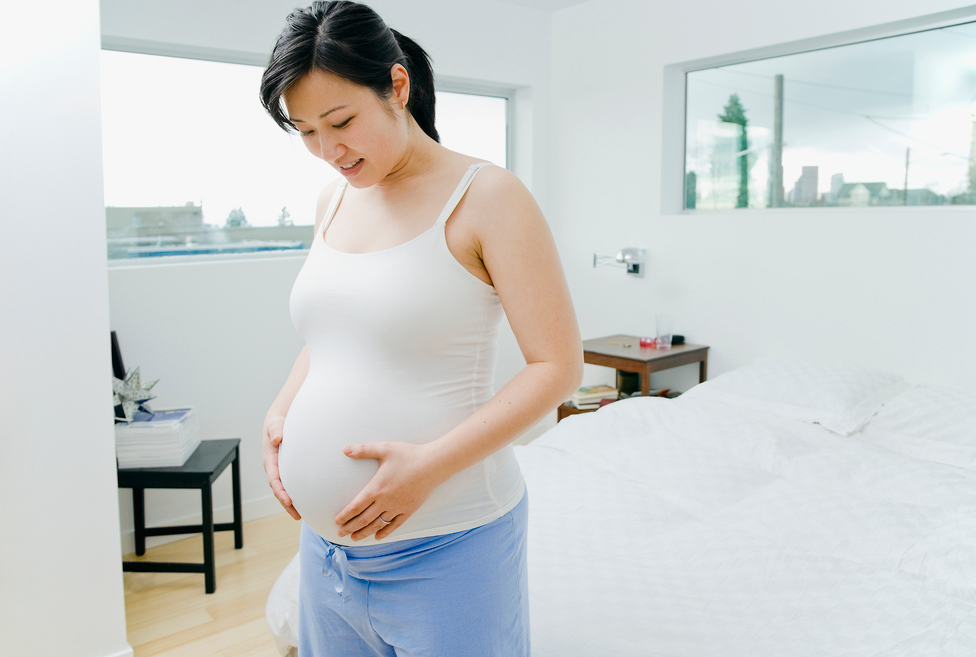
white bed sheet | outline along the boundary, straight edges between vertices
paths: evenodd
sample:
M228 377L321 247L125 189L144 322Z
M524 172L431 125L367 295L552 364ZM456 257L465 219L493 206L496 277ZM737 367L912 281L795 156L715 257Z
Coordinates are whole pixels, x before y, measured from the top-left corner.
M530 503L529 583L534 657L673 655L677 656L976 655L976 449L964 443L966 410L943 434L952 435L926 451L917 442L935 434L915 417L919 407L945 395L922 390L899 395L860 432L842 437L819 427L688 394L675 400L637 399L618 402L591 414L572 416L531 444L516 450L527 483Z

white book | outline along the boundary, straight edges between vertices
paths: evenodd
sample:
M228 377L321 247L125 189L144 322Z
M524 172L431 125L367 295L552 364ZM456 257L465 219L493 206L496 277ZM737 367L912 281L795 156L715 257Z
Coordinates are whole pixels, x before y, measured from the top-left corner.
M618 389L604 385L598 385L596 386L588 386L582 387L572 395L571 400L577 403L597 403L602 399L616 399L618 395Z
M600 406L599 402L593 403L580 403L574 400L570 400L570 403L576 408L582 410L594 410L599 408Z
M200 443L200 434L198 418L192 408L162 409L150 414L139 413L132 422L115 425L117 459L120 468L159 467L171 467L183 465Z

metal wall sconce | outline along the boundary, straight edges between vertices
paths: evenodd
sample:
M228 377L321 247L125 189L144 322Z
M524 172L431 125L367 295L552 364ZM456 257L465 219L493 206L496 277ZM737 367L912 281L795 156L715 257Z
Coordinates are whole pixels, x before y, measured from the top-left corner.
M645 249L641 248L623 248L616 256L608 254L593 253L593 268L601 265L618 267L616 266L622 266L626 268L627 273L639 277L644 277L645 261Z

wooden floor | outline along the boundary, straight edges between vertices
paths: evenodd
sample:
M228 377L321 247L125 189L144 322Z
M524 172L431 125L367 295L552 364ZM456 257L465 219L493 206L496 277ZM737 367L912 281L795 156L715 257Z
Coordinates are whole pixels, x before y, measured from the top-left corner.
M200 657L217 655L231 657L280 657L265 619L265 607L270 590L280 574L298 551L300 524L283 512L244 524L244 547L238 551L233 548L233 532L218 532L215 539L217 588L215 594L204 593L204 576L199 574L125 572L124 577L127 635L136 657ZM195 536L148 549L142 558L127 554L125 560L180 561L202 561L202 540Z

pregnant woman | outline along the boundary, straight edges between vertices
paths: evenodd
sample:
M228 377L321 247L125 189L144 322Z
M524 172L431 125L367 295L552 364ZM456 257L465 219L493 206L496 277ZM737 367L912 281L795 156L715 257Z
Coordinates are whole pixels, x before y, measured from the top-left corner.
M315 3L290 14L262 80L261 99L270 116L285 130L298 130L308 150L335 168L343 178L320 193L312 247L290 295L291 318L307 343L265 419L264 464L274 494L293 517L301 520L300 656L528 656L529 638L526 556L527 495L510 443L572 394L582 378L582 348L573 308L551 234L537 204L519 180L507 170L441 147L434 124L434 88L430 61L419 45L390 28L366 5L340 1ZM499 326L505 314L528 364L496 394L492 388Z

